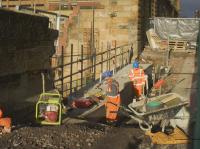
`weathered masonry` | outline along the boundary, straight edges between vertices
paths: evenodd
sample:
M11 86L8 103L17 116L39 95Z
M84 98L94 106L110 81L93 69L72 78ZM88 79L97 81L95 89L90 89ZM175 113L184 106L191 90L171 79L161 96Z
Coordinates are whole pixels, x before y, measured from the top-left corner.
M36 100L35 96L36 96L40 93L42 88L41 81L41 71L49 72L50 68L50 57L54 54L55 50L54 45L54 41L57 37L57 31L51 30L48 28L49 22L49 18L34 15L30 15L22 13L0 9L0 67L0 105L9 110L14 111L19 109L24 106L25 108L29 103L30 105L32 100ZM49 89L52 88L49 81L47 81L47 86Z
M148 19L152 17L177 17L178 15L180 4L179 0L66 0L62 1L56 0L2 0L1 5L5 8L15 9L16 6L31 7L37 9L42 9L48 11L52 11L66 15L71 16L67 22L61 25L65 28L59 27L60 33L60 45L58 49L60 53L62 44L66 47L66 53L70 54L70 44L72 43L78 45L73 49L77 49L77 53L81 53L80 46L83 43L85 53L91 53L91 44L92 36L94 36L95 47L98 52L107 47L108 42L113 43L115 39L118 45L129 43L134 43L134 49L137 51L142 49L146 40L145 35L146 28L148 27ZM94 35L92 35L91 27L94 27ZM95 21L94 25L92 25L92 21ZM94 15L92 14L94 9Z
M121 45L129 43L133 43L135 51L141 50L144 45L145 35L146 28L148 27L149 18L154 17L177 17L179 10L179 0L94 0L80 1L82 0L66 1L61 3L55 0L49 0L48 5L48 9L52 11L58 12L69 15L73 13L70 19L71 24L67 29L69 30L68 35L69 38L66 42L69 44L67 49L71 49L69 47L70 43L76 43L77 47L73 47L78 50L77 53L80 53L80 45L83 44L84 46L84 51L87 51L87 53L91 53L91 44L92 36L94 36L95 47L97 52L102 50L106 48L108 43L111 43L112 47L115 40L117 41L117 45ZM94 27L94 35L92 35L91 27ZM69 55L70 51L66 50ZM94 24L92 23L94 20Z
M75 1L63 1L62 3L58 3L61 1L52 0L52 1L49 0L48 7L49 11L53 11L60 14L70 16L64 23L60 25L60 33L58 46L56 55L61 55L61 47L64 46L64 56L71 56L71 44L73 44L73 55L78 55L73 57L74 60L79 59L81 54L81 45L83 45L83 52L84 56L92 55L95 51L96 54L102 52L106 51L110 48L114 48L115 45L120 46L127 44L133 44L134 54L136 56L138 52L142 50L146 41L145 33L149 23L149 18L157 16L163 16L174 17L178 16L179 6L179 1L161 0L105 0L83 1L79 0ZM64 75L70 75L70 69L66 67ZM91 66L90 60L84 65ZM64 60L67 64L70 60L70 58ZM74 69L80 70L80 65L76 65L78 66ZM96 70L99 75L100 69L98 67ZM73 78L78 80L78 76ZM115 66L111 66L112 69ZM91 74L93 72L87 72Z
M100 57L96 57L94 56L113 48L129 44L129 45L133 44L134 56L137 56L138 52L142 51L146 41L146 35L145 37L146 30L149 26L149 18L156 17L174 17L178 16L179 6L179 0L83 0L66 0L62 1L58 0L49 0L47 1L43 1L45 7L39 7L36 2L29 6L32 10L41 14L37 9L42 9L48 12L42 14L49 17L51 27L59 30L59 37L56 43L56 52L53 61L53 67L59 66L61 61L61 50L63 46L63 52L64 58L63 63L66 64L72 61L77 61L81 59L81 55L85 58L89 56L93 56L97 62L101 60ZM112 59L109 62L109 68L105 62L103 65L103 69L99 68L93 69L84 72L83 76L90 80L90 75L96 73L95 79L100 74L102 70L113 68L122 61L117 59L115 64ZM81 61L73 64L73 72L71 72L70 66L65 66L63 75L67 76L81 70ZM84 68L92 66L93 60L89 59L83 62ZM130 48L130 46L118 49L117 54L122 53ZM57 80L62 73L60 69L56 69L56 75L55 80ZM78 74L73 76L72 81L80 79L80 74ZM109 59L109 54L105 54L102 58ZM66 84L72 79L66 78L64 82ZM22 4L17 4L18 0L15 5L26 7ZM48 15L49 12L57 15ZM71 46L73 43L73 54ZM67 86L68 89L72 87ZM92 75L91 78L95 78ZM111 52L111 57L113 56ZM83 51L82 47L83 44Z
M1 0L0 2L0 6L3 8L15 9L17 6L34 7L40 8L44 9L47 8L48 0Z

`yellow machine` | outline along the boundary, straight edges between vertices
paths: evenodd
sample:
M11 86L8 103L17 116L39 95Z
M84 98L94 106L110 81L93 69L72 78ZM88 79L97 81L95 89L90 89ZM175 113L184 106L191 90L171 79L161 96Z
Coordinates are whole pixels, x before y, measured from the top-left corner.
M60 94L58 93L42 93L40 96L38 101L36 105L36 114L35 112L36 120L37 122L43 125L60 125L62 120L61 118L62 112L62 98ZM51 115L51 119L49 119L49 118ZM50 116L48 116L49 114Z
M42 77L43 91L40 95L37 104L36 102L36 107L35 114L36 122L43 125L61 125L62 119L62 102L63 98L62 97L59 93L58 91L50 92L45 92L45 80L44 75L42 72Z

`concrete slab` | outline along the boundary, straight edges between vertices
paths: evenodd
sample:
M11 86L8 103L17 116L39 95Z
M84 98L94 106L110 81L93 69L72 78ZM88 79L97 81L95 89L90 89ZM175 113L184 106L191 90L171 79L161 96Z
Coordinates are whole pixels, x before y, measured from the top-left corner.
M197 80L193 77L195 77L196 69L195 62L195 58L193 57L187 57L184 62L179 76L178 79L183 81L180 81L180 83L176 85L176 86L173 90L173 92L177 93L186 98L186 99L190 99L192 93L193 94L197 90L196 86L196 82Z
M195 54L193 53L192 55L188 55L184 61L183 62L182 68L178 77L179 83L177 83L175 87L172 91L172 92L177 93L185 98L185 100L189 101L190 105L191 106L181 109L177 115L178 116L182 116L186 118L179 120L178 119L174 120L176 124L177 125L181 128L188 134L190 133L189 123L191 123L195 121L196 117L195 117L197 109L196 105L197 95L197 70Z

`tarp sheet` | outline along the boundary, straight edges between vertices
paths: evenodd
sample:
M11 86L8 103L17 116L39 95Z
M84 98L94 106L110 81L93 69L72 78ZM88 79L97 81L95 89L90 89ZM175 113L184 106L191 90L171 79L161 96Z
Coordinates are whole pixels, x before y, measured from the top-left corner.
M150 25L155 31L161 39L174 39L190 41L196 42L199 31L199 27L200 19L192 18L152 18L154 19L150 19Z

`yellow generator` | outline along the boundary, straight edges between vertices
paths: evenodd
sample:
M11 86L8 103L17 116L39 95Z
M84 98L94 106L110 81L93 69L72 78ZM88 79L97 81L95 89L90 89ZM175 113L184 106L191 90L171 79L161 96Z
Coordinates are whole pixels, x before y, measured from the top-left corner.
M38 101L36 105L36 115L35 113L37 123L39 123L45 125L60 125L62 120L61 121L62 111L62 98L60 94L58 93L42 93L40 96Z
M36 122L43 125L60 125L62 121L62 99L63 99L61 95L60 95L58 91L50 92L45 92L45 87L44 74L42 74L43 86L43 93L40 94L38 101L36 104L36 108L35 112Z

